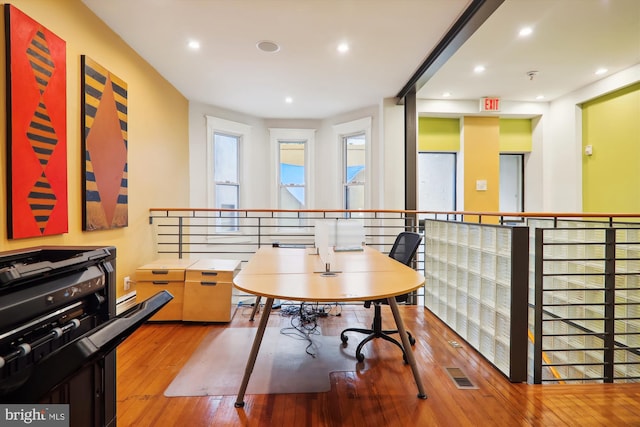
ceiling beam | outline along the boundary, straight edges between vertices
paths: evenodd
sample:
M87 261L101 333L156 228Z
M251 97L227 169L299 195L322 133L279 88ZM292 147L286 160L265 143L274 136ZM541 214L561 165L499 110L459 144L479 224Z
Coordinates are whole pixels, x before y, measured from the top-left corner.
M403 103L404 99L411 91L418 92L426 83L444 64L472 35L505 0L473 0L470 4L437 45L429 54L425 60L403 88L396 96L399 104Z

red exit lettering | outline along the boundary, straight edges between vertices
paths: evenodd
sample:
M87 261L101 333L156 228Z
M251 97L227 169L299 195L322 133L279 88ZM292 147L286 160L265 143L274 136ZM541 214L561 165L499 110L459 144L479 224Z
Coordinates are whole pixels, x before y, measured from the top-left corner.
M488 98L482 98L481 101L481 111L500 111L500 98L490 97L486 97Z

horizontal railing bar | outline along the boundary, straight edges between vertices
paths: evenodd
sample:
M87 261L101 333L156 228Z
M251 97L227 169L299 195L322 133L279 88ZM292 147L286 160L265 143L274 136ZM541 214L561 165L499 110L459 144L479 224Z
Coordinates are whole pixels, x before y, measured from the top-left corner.
M606 289L602 288L546 288L548 289L543 289L542 292L562 292L566 291L573 292L599 292L606 291Z
M149 212L204 212L211 211L238 212L262 212L267 213L290 212L312 212L351 213L355 214L368 213L404 213L424 215L444 215L449 216L453 215L476 216L505 217L528 218L571 218L582 219L586 218L601 219L601 221L592 221L595 222L607 222L614 218L636 218L640 216L639 214L627 213L596 213L574 212L491 212L469 211L438 211L416 210L365 209L361 210L335 209L324 209L320 210L314 209L295 210L279 209L236 209L202 208L150 208ZM627 224L636 226L639 224L631 222ZM569 230L576 230L573 228L562 228Z
M542 277L557 277L568 276L566 277L575 276L600 276L604 277L605 276L604 272L602 273L544 273L543 272Z
M581 306L579 307L587 306L591 307L596 306L603 306L607 305L603 302L601 303L586 303L574 304L568 303L548 304L543 304L543 307L566 307Z
M545 367L558 367L569 366L567 367L576 366L603 366L606 364L603 362L585 362L581 363L550 363L552 364L547 363L543 363L542 366Z
M583 333L559 334L542 334L543 337L568 337L591 336L601 337L604 333L594 332L585 332Z

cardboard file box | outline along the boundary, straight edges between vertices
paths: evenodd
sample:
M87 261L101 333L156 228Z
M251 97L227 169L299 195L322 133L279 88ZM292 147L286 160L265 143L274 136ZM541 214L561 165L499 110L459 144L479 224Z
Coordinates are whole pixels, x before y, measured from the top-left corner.
M147 299L161 290L166 290L172 294L174 298L163 308L150 318L151 321L181 321L182 319L186 268L195 263L195 260L176 259L178 260L158 260L138 268L135 273L136 289L136 296L137 300L142 301Z
M241 260L210 259L202 259L189 266L186 270L182 319L186 321L219 322L230 322L233 313L232 300L233 279L240 269Z

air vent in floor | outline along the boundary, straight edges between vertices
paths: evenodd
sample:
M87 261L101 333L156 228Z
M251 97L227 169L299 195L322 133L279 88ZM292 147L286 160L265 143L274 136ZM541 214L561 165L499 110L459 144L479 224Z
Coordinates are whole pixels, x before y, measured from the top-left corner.
M460 368L453 367L445 368L448 374L454 382L458 389L463 389L478 389L477 388Z

